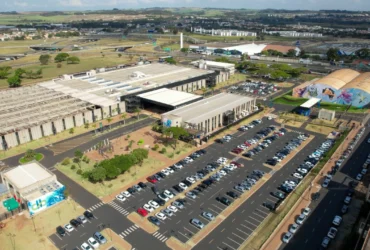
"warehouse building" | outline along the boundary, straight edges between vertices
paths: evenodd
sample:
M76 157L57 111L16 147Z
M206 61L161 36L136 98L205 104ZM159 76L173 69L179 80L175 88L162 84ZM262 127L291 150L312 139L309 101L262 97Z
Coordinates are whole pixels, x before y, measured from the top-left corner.
M126 112L133 112L137 107L141 107L138 95L165 87L169 89L190 93L207 86L214 86L220 82L226 80L227 76L219 77L220 72L202 69L188 68L165 64L146 64L132 67L120 66L112 68L104 68L68 75L64 75L58 79L40 83L34 86L12 89L0 92L0 150L3 150L67 130L95 122Z
M211 133L219 128L230 124L236 120L248 115L256 110L256 99L249 97L226 93L221 93L219 94L174 110L163 114L161 117L162 123L166 126L170 127L179 126L204 132L204 135Z
M221 82L225 81L230 78L230 76L234 75L235 71L235 64L231 63L227 63L212 61L205 60L201 59L203 60L194 61L189 64L191 64L200 69L206 69L220 72L216 78L217 82Z
M33 215L55 205L65 199L64 192L65 186L58 181L55 175L39 163L35 161L30 163L12 168L1 173L2 182L8 189L13 198L20 204L27 204L30 214Z

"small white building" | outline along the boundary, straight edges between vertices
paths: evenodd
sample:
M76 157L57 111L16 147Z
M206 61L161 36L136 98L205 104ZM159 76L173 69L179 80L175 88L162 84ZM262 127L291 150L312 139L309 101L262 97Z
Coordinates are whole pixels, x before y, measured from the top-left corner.
M1 173L2 182L8 189L11 195L20 203L26 203L31 216L55 205L65 199L64 192L65 186L58 181L55 174L54 174L48 170L38 162L35 161L9 169Z

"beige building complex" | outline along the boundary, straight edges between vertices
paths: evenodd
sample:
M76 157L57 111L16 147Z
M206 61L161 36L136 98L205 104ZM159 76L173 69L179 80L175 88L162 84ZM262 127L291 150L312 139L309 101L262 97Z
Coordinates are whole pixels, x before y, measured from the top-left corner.
M207 86L213 86L222 81L227 80L226 77L219 78L219 71L155 63L127 67L123 65L112 68L104 68L68 75L32 86L6 90L0 92L0 150L5 150L38 139L90 123L94 123L115 115L125 112L133 112L140 104L140 98L136 98L138 95L163 88L189 93Z

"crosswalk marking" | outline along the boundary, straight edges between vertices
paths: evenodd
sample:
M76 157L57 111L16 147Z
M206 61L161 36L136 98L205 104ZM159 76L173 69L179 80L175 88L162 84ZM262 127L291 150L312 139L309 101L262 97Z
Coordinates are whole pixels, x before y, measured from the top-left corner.
M152 234L154 235L153 236L162 242L165 242L168 238L164 235L160 234L162 233L156 232Z
M113 201L112 201L108 203L109 205L119 212L125 216L129 215L129 212L124 209L117 204Z
M126 237L131 233L132 233L139 228L139 227L135 224L131 226L119 234L121 238L125 238Z
M87 211L91 212L104 205L106 203L100 202L96 204L87 209Z

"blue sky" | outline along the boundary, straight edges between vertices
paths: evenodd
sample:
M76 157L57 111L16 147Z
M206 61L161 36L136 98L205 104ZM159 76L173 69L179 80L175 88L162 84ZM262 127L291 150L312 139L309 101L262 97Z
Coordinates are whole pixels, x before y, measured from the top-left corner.
M23 11L38 10L42 11L65 10L90 10L105 9L120 8L118 9L131 8L160 7L206 7L229 8L234 8L263 9L268 8L291 9L308 9L312 10L327 9L356 10L361 10L370 11L370 0L231 0L227 1L223 0L141 0L2 0L1 2L0 11Z

